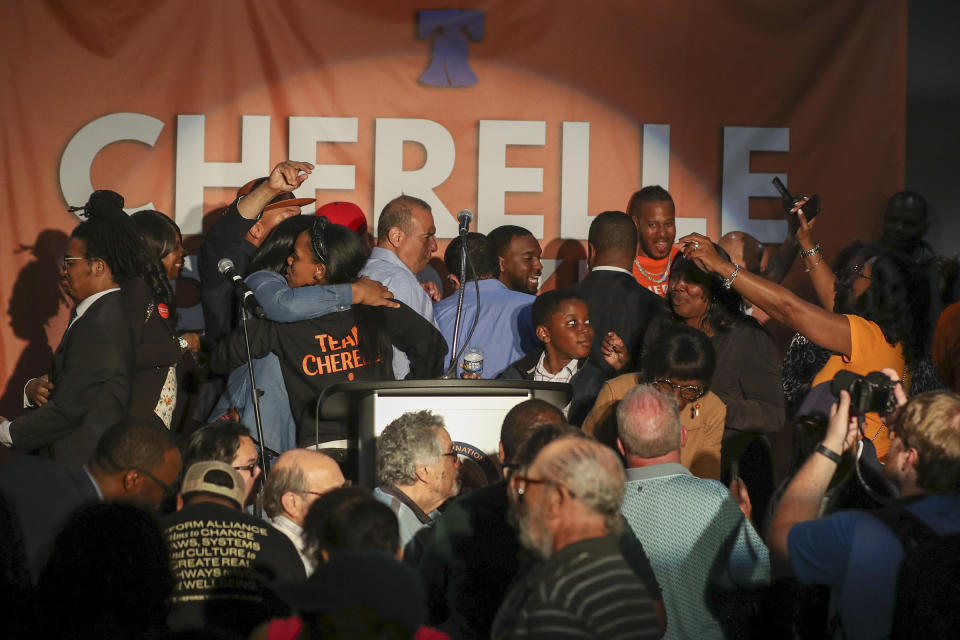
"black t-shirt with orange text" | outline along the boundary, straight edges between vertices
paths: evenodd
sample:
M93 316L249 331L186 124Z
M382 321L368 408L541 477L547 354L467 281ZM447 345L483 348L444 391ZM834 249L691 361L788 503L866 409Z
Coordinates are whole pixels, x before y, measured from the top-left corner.
M411 362L410 380L437 377L441 374L447 346L440 332L430 323L402 302L398 309L355 305L351 309L293 323L279 323L267 320L248 320L251 355L255 358L263 357L272 352L278 356L293 415L300 429L314 429L315 403L320 393L329 386L340 382L357 381L392 380L392 346L396 347L407 354ZM218 345L211 358L211 369L223 374L246 363L246 350L242 330L237 330ZM346 434L328 434L332 440L342 438Z

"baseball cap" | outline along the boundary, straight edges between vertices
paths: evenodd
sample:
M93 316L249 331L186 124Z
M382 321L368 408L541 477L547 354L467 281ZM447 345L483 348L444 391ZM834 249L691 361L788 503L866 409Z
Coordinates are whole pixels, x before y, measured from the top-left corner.
M336 201L325 204L317 209L315 215L327 218L332 223L341 225L349 228L359 234L365 234L368 228L366 217L359 206L351 202L340 201Z
M195 492L203 492L225 497L235 502L239 508L243 503L245 495L245 484L241 475L231 465L217 461L201 461L193 464L188 468L181 485L181 494L184 495Z
M283 192L274 197L263 209L264 212L273 209L284 207L301 207L311 203L315 202L315 198L295 198L291 192ZM247 195L269 178L267 177L262 177L250 181L238 189L237 193L237 197L241 197Z

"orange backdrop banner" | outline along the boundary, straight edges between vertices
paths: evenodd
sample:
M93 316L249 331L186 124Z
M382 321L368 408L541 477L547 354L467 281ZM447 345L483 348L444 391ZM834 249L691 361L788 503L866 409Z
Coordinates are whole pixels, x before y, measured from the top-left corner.
M44 373L69 313L57 286L57 259L77 219L65 207L85 202L92 188L109 188L124 194L129 210L157 208L177 220L195 250L212 211L229 202L239 186L286 158L314 162L318 167L297 195L357 202L373 226L381 206L401 191L422 197L433 206L440 238L455 236L457 210L474 210L474 228L484 233L503 223L521 224L543 239L546 276L567 257L580 258L592 214L624 208L631 193L644 184L661 184L671 191L678 207L678 234L695 230L714 236L740 228L767 242L780 242L787 228L770 180L776 174L794 191L820 193L824 204L818 227L828 257L853 237L874 238L882 204L904 181L907 2L737 0L727 2L610 0L602 2L539 0L485 2L337 0L101 2L7 0L0 7L4 76L2 135L3 219L0 235L0 295L9 302L0 332L1 414L15 413L26 378Z

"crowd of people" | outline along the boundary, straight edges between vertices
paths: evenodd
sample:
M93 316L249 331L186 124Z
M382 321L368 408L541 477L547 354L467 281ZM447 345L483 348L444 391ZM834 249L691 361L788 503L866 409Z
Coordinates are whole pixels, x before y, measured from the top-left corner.
M310 199L293 196L314 166L286 160L244 187L208 229L198 258L204 328L181 325L174 288L184 263L183 238L171 218L155 210L126 215L120 194L97 190L83 207L60 267L63 289L77 305L56 352L24 387L22 415L0 419L0 562L6 635L15 638L615 638L948 637L957 624L955 576L960 567L960 342L955 261L938 258L925 243L927 205L919 194L904 191L890 198L876 243L855 242L827 263L803 197L794 204L783 244L773 249L736 230L715 242L696 232L677 239L675 202L662 186L646 186L630 196L625 210L595 215L587 239L589 274L575 285L541 292L541 246L526 228L510 225L453 239L440 262L433 213L425 200L400 194L380 211L375 237L357 205L337 201L300 216ZM358 484L356 423L322 419L323 391L346 382L436 379L453 374L462 378L564 383L569 402L522 401L502 417L495 480L483 486L460 481L463 462L443 416L426 405L392 420L376 438L376 486ZM810 302L782 284L798 255L818 301ZM774 325L797 332L788 348L774 338Z

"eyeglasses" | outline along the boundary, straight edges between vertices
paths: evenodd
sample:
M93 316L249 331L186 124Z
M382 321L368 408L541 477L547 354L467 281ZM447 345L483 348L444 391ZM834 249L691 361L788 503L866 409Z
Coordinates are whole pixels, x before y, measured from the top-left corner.
M166 483L150 472L140 467L125 467L116 463L111 456L107 455L102 458L105 468L121 471L130 470L143 475L150 479L163 489L163 496L165 500L179 492L179 481L172 484Z
M233 468L238 471L248 471L253 478L254 473L254 469L258 468L259 466L257 462L254 462L247 465L241 466L234 466Z
M548 484L563 487L572 498L576 498L576 494L558 483L548 479L542 478L531 478L528 476L518 474L513 476L511 481L519 499L523 497L531 485L535 485Z
M150 472L144 469L135 467L131 469L149 478L150 479L163 489L163 494L165 497L175 495L178 491L176 484L168 484L159 479L159 478Z
M318 497L322 497L333 491L340 489L351 487L353 482L349 480L345 480L343 484L342 484L337 487L332 488L325 492L321 492L306 490L298 493L309 495L313 495Z
M663 378L657 378L654 382L663 391L669 393L677 391L684 400L691 401L697 400L704 395L705 391L703 385L686 386L674 384L671 380Z
M87 257L81 257L63 256L61 263L61 268L65 270L69 267L69 262L87 260Z
M552 483L550 480L544 479L531 478L528 476L518 474L512 477L513 485L518 496L524 496L530 485L548 484Z
M910 447L906 439L903 434L896 431L891 427L887 427L887 437L891 442L899 437L904 448L909 449Z
M843 279L852 280L860 278L872 280L872 277L864 274L865 265L854 264L839 270L837 274L836 274L838 278Z

